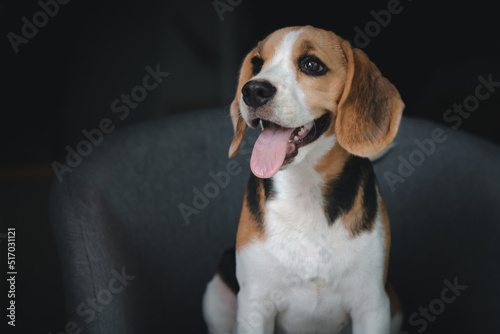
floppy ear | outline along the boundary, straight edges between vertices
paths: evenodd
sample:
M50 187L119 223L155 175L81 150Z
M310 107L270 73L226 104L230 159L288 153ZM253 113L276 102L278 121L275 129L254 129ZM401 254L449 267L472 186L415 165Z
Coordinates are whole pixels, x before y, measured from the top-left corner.
M386 146L390 144L396 135L404 106L398 91L380 72L376 66L370 61L365 53L359 49L352 48L348 41L344 41L341 45L347 60L347 70L346 83L338 107L338 112L335 125L335 130L339 144L352 154L364 157L371 157L381 152Z
M233 125L234 133L235 133L231 144L229 150L229 159L235 156L238 154L240 145L247 127L247 124L241 116L239 106L239 96L238 92L241 90L238 90L236 98L233 101L230 108L230 113Z
M230 113L235 134L229 149L229 157L231 158L237 155L239 151L239 147L243 138L245 132L247 128L247 124L241 115L239 105L239 101L243 85L252 77L252 70L251 59L255 53L255 48L245 57L241 67L238 85L234 100L233 101L230 108Z

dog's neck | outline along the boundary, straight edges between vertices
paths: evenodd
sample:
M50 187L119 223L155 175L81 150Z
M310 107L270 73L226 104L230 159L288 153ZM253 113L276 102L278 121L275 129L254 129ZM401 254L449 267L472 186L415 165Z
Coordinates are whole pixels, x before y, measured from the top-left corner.
M335 178L341 173L346 162L352 155L339 145L334 136L325 140L312 150L311 150L297 163L292 163L278 172L274 178L278 182L282 182L301 186L304 189L316 186L321 187Z
M359 234L362 230L368 230L372 228L377 205L377 186L371 163L368 159L355 156L348 152L336 142L328 151L315 159L308 156L296 164L292 164L281 170L272 178L271 186L274 198L280 201L280 206L284 211L295 212L305 211L312 206L323 209L329 224L333 224L337 219L342 218L343 223L352 236Z
M288 229L305 228L304 224L309 224L312 228L332 226L343 226L348 237L358 235L362 232L373 229L378 200L378 194L376 182L371 163L368 159L357 157L349 153L331 138L329 142L321 142L308 150L302 150L300 159L284 167L269 179L261 179L251 174L247 188L245 205L242 210L237 244L241 246L249 241L247 236L258 235L268 228L280 231ZM273 226L263 227L271 222Z
M325 193L332 181L341 174L345 164L351 155L337 143L333 136L317 143L309 150L300 152L304 155L298 160L281 169L277 174L272 177L270 184L273 196L269 199L278 199L284 205L283 210L292 212L299 208L306 210L306 206L316 206L319 208L324 208L327 200Z

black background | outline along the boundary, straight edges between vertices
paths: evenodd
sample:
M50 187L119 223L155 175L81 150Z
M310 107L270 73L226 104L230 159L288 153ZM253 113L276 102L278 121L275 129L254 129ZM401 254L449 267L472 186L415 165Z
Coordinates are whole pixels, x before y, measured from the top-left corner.
M277 1L243 0L220 18L212 1L72 1L59 7L59 12L26 44L21 44L16 55L7 37L9 31L21 35L22 17L30 19L41 7L36 1L20 1L2 2L0 6L2 70L0 165L0 233L5 233L8 225L17 227L18 294L17 329L19 333L62 333L65 324L64 303L55 244L50 232L48 212L48 190L54 177L51 162L64 160L66 145L73 146L82 138L81 130L96 128L102 118L113 116L110 107L112 101L141 82L147 65L153 67L157 64L171 75L126 119L116 123L119 128L172 113L213 106L227 108L235 88L239 63L256 42L274 30L285 26L309 24L333 31L352 42L355 38L355 26L364 31L367 23L375 20L372 13L385 9L390 1ZM399 90L406 105L405 115L431 119L443 123L444 112L474 93L480 75L486 78L491 74L494 81L500 81L500 52L498 11L494 2L482 1L444 2L417 0L400 0L401 12L391 16L391 21L377 33L363 49L382 72ZM461 124L460 129L500 144L499 120L500 92L494 92ZM3 255L7 243L0 238ZM1 269L2 287L5 272Z

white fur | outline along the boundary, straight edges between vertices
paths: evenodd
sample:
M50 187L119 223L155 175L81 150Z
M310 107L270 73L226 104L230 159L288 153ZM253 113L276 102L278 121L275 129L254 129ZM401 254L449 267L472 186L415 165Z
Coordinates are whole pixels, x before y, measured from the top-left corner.
M285 127L292 128L302 126L314 120L309 110L305 101L305 94L298 84L296 79L297 75L296 65L292 60L292 52L294 44L302 30L298 30L287 33L284 37L283 40L272 58L264 64L263 70L251 79L254 80L268 80L276 89L276 94L264 109L266 114L266 119ZM248 120L249 108L244 102L241 94L240 99L240 111L243 118ZM272 109L272 113L267 112Z
M203 315L206 320L209 334L232 334L234 330L236 321L237 302L236 297L234 294L218 275L215 275L211 281L207 285L206 293L204 294L202 303Z

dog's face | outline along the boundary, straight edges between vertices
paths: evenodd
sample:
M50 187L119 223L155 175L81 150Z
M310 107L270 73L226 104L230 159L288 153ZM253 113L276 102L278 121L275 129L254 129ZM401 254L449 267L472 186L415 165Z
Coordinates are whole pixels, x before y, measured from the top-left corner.
M331 32L307 26L303 27L291 27L278 30L259 43L246 57L242 66L236 96L231 106L231 113L235 134L229 155L236 155L247 126L260 128L262 132L255 145L251 160L251 168L256 176L264 178L270 177L286 164L291 163L303 148L310 146L321 137L335 136L338 143L353 155L372 156L383 150L393 139L396 134L404 104L395 88L379 71L361 50L352 48L349 43Z

